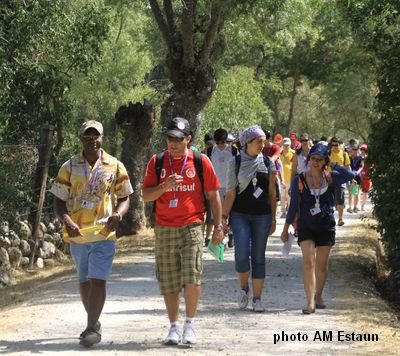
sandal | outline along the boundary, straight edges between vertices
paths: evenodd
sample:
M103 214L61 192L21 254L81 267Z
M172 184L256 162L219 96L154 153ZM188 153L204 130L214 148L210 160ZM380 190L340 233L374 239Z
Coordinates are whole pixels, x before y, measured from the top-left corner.
M316 303L315 305L316 309L325 309L326 307L327 306L323 303L318 304L320 303Z
M302 309L302 313L306 315L308 315L314 313L315 313L315 308L316 307L312 308L306 307L308 308Z

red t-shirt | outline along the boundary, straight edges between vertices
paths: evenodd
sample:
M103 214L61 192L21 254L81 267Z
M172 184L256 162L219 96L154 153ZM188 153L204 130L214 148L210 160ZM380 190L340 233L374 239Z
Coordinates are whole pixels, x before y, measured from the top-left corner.
M280 147L277 145L272 143L271 146L263 148L262 153L266 156L271 157L275 155L278 157L276 161L275 160L275 165L277 173L278 173L279 167L280 151Z
M195 169L193 152L189 150L188 158L184 167L182 168L185 158L185 156L179 159L173 159L171 156L172 170L170 165L169 152L165 151L162 171L161 171L159 183L157 181L157 177L155 168L156 154L152 157L148 164L143 182L143 188L153 187L165 181L172 172L183 175L183 182L174 189L166 192L159 197L156 202L156 224L163 226L179 227L188 225L197 222L203 222L204 218L205 205L201 182ZM207 192L219 190L220 185L211 162L207 156L202 154L204 189ZM178 199L177 207L170 207L170 200Z

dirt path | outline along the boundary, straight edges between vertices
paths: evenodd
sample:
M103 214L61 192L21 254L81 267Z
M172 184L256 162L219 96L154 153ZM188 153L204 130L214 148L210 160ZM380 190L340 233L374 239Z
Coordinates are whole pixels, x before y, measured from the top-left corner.
M92 355L111 353L115 355L176 355L186 354L201 355L252 355L311 354L366 354L379 352L385 354L397 354L400 347L399 321L386 303L382 301L374 290L365 270L363 248L356 243L365 238L365 230L357 217L346 216L346 225L338 230L337 244L331 260L331 272L326 288L326 301L329 307L307 317L300 312L305 303L301 276L302 268L301 253L296 244L288 257L281 257L279 235L284 221L280 219L278 231L269 239L267 251L267 288L262 297L267 310L264 314L256 314L250 311L239 311L236 303L238 284L234 274L233 249L226 250L226 262L218 265L206 252L202 299L196 323L198 344L190 349L183 346L166 348L161 343L167 332L168 324L163 302L160 296L154 274L154 260L151 247L142 248L137 252L128 251L119 255L115 262L112 277L108 285L108 297L101 319L103 326L103 341L89 350L78 347L77 336L84 327L85 318L79 298L74 272L70 272L47 281L39 282L43 285L32 293L27 293L22 304L0 309L0 354L10 355L43 354L72 355L85 351ZM353 334L378 335L378 341L346 341L346 336L351 339ZM277 341L278 336L286 338L290 341ZM332 340L323 340L324 332L326 337L332 336Z

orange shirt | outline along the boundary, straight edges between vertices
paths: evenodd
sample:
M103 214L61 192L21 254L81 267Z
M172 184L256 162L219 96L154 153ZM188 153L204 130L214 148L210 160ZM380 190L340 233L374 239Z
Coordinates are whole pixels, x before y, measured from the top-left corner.
M171 168L169 157L169 152L165 150L163 166L158 183L155 166L156 158L156 154L152 157L148 164L143 182L143 189L155 186L165 181L169 175L174 173L178 174L182 171L183 182L173 189L166 192L159 197L156 202L156 224L163 226L179 227L188 225L197 222L203 222L204 218L205 205L201 182L195 169L193 152L189 150L188 158L182 170L182 167L186 156L179 159L174 159L171 157L172 166ZM211 162L207 156L202 154L203 173L204 181L204 189L206 192L219 190L220 185ZM179 200L176 207L170 207L170 202L175 199Z

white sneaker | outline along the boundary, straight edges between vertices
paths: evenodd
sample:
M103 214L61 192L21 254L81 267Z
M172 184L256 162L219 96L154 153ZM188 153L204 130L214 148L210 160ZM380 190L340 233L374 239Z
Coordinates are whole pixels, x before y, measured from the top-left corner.
M168 335L165 339L164 341L164 345L178 345L178 344L180 341L181 337L180 330L179 326L175 325L170 327Z
M196 337L194 327L195 326L191 323L185 323L183 331L182 343L185 344L196 344Z
M256 312L264 312L265 310L265 309L262 304L260 299L255 299L257 300L253 301L253 311Z
M238 301L238 305L240 309L245 309L247 307L249 300L249 298L248 293L247 293L242 289L240 292Z

